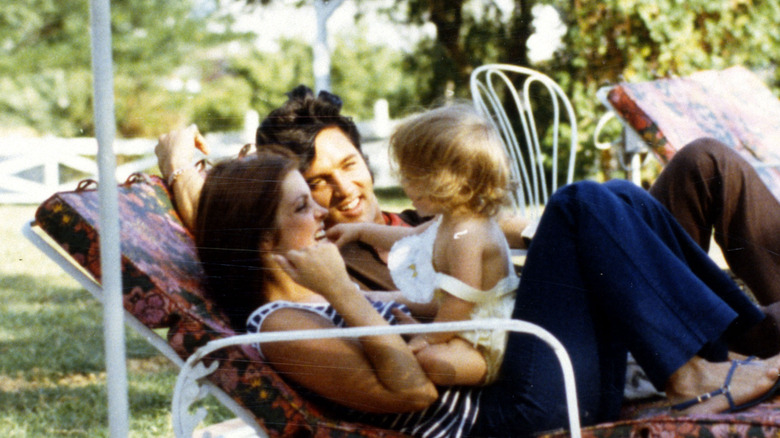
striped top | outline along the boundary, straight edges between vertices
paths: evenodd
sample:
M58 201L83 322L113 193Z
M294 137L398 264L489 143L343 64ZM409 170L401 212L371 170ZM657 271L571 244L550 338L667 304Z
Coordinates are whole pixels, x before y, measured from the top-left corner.
M397 431L417 437L465 437L476 421L479 411L480 387L439 387L439 398L425 410L412 413L390 414L378 414L362 412L329 402L303 388L298 387L302 392L306 392L308 397L319 399L322 406L333 406L332 414L348 421L359 422ZM259 333L265 318L274 311L283 308L294 308L313 312L333 322L335 327L345 327L343 319L330 304L319 304L297 303L286 301L274 301L258 308L248 317L247 328L248 333ZM396 324L396 319L391 309L399 308L409 313L405 306L394 302L371 302L374 307L384 319L392 324ZM260 345L253 345L263 357Z

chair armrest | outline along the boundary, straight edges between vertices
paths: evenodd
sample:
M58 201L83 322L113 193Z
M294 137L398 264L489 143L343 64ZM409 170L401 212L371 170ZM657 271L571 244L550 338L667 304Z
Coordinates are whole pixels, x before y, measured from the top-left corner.
M479 330L503 330L534 335L549 345L556 355L563 373L569 419L569 429L572 437L580 437L580 423L573 369L570 359L564 347L554 336L544 329L532 323L513 319L485 319L476 320L440 323L399 325L375 327L357 327L316 330L300 330L241 335L210 341L191 355L182 367L177 379L172 402L173 426L177 437L191 436L193 430L206 414L202 408L192 415L189 411L189 407L202 396L197 381L215 370L217 365L213 362L208 369L200 361L213 352L230 346L295 340L370 336L392 334L408 334Z

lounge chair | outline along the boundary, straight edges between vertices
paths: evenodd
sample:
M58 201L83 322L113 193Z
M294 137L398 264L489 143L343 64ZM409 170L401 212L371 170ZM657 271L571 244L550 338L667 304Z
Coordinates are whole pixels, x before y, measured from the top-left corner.
M327 408L307 400L280 378L249 344L273 337L288 336L290 332L239 336L231 329L226 316L207 299L202 284L203 274L192 238L179 219L170 198L170 192L160 177L135 174L119 187L120 233L122 261L123 301L126 322L142 335L166 357L182 368L173 397L174 429L178 436L189 436L203 416L202 412L190 413L190 404L205 395L200 382L259 436L283 437L300 436L401 437L400 433L342 421L327 415ZM99 299L104 295L100 285L99 226L98 194L92 181L83 181L75 191L55 193L36 210L35 221L25 226L24 235ZM512 325L515 331L532 332L553 346L564 367L571 418L570 429L579 432L579 425L571 366L563 347L549 334L525 322L493 320L484 322L486 328ZM450 331L479 322L468 321L459 323L395 327L389 329L407 332ZM235 338L250 337L241 345L229 345ZM353 329L340 329L340 336L354 336ZM161 330L167 331L165 340L157 333ZM317 337L333 336L333 332L321 333ZM371 328L380 331L388 328Z
M201 284L202 271L198 263L191 236L181 223L170 200L170 192L161 179L155 176L135 175L119 187L123 278L123 299L127 323L176 364L183 366L183 358L194 358L184 367L195 371L194 378L198 378L200 358L205 354L205 366L217 366L213 372L204 374L203 382L215 396L260 436L284 437L293 436L343 437L401 437L400 433L342 421L327 415L325 406L319 406L301 396L260 359L253 349L244 345L219 348L217 344L233 337L235 333L228 325L227 318L206 299ZM101 298L98 234L98 194L90 184L84 183L76 191L56 193L38 208L35 219L24 231L28 237L97 297ZM583 428L570 427L575 437L579 431L584 437L631 436L654 437L683 435L692 436L729 436L780 437L780 397L739 413L698 416L674 416L658 402L627 403L620 421ZM195 399L201 394L187 394L187 389L199 392L196 386L186 384L194 375L179 375L184 391L178 398ZM185 418L174 418L174 429L188 434L194 425ZM554 431L540 436L559 438L570 435L569 431ZM187 418L187 401L174 409ZM166 340L156 333L166 329Z
M650 151L664 164L683 146L700 137L712 137L730 146L755 167L762 179L776 197L780 200L780 101L756 75L743 67L737 66L720 71L712 70L699 72L686 77L662 79L636 83L622 83L599 90L599 99L619 117L625 129L625 150L634 156L641 151ZM638 172L638 162L634 160L633 174Z

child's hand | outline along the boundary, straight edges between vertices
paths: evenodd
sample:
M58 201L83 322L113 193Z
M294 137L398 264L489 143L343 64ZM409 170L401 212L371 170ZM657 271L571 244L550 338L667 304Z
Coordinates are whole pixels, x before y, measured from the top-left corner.
M353 224L343 223L341 224L337 224L329 228L326 232L327 238L339 247L350 242L359 240L360 236L361 224Z
M416 324L420 322L415 318L402 310L398 308L394 308L390 311L395 317L399 324Z
M426 348L430 345L426 340L424 335L419 335L414 337L409 341L408 345L412 352L415 354L422 350Z

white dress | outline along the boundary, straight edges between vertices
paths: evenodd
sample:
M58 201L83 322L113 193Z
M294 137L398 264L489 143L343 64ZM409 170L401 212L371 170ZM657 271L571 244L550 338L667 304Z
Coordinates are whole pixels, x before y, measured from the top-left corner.
M443 291L464 300L476 303L470 316L472 320L490 318L510 318L514 307L516 291L520 280L514 272L501 280L490 290L485 291L474 288L451 276L435 271L432 264L433 248L441 217L437 217L434 223L421 233L402 238L393 245L388 258L388 265L393 281L407 300L419 303L427 303L440 298ZM460 333L460 337L472 343L483 355L487 363L487 373L485 384L490 383L495 379L503 359L508 332L502 331L479 330Z

